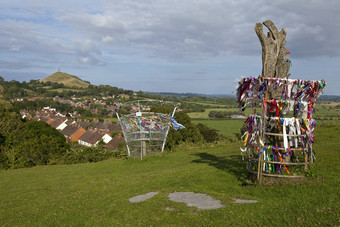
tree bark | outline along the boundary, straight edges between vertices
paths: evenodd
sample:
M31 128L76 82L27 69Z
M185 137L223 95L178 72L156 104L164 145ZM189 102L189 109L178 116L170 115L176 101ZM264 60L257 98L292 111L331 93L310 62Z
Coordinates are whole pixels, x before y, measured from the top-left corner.
M283 29L279 32L273 22L269 20L262 23L264 24L258 23L255 26L255 31L261 43L262 47L262 76L272 77L287 78L291 75L288 74L290 67L290 60L286 56L288 51L285 47L286 42L285 37L286 39L286 31L287 30ZM270 30L266 36L263 31L263 24Z

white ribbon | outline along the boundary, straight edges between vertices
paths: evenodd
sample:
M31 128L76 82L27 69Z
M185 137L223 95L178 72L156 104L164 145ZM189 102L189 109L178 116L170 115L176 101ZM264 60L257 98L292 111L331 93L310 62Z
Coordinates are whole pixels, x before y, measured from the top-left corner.
M290 81L288 83L287 89L286 93L287 91L287 96L290 97L291 97L291 93L292 87L294 82Z
M296 135L295 120L294 116L293 118L286 118L286 119L288 122L289 130L289 134L294 135ZM294 141L298 138L294 137L296 138L289 138L289 144L291 148L293 145L293 141ZM295 144L297 142L296 140Z
M296 131L298 135L301 135L300 124L299 123L299 119L296 119ZM297 148L299 143L297 142L301 142L301 138L299 136L297 141L296 139L295 146Z
M288 141L286 129L286 126L288 126L288 121L285 117L283 120L284 120L283 123L283 134L284 144L284 148L287 149L288 147Z

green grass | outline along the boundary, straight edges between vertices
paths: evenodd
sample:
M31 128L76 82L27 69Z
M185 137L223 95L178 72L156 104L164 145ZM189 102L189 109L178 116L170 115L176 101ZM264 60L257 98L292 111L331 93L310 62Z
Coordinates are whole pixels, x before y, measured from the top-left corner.
M318 105L317 103L315 112L312 117L321 120L331 120L336 121L340 120L340 109L335 107L337 104L330 105L322 104ZM210 111L218 111L237 112L239 108L209 108L204 110L206 111L202 112L196 112L188 113L189 116L193 119L209 119L208 115ZM253 111L251 108L247 108L244 112L245 116L247 116L251 113L253 113ZM260 114L261 109L259 107L256 111Z
M213 108L226 108L226 105L224 104L220 104L208 102L185 102L188 103L192 103L201 105L210 106Z
M316 106L316 109L314 115L313 113L313 118L316 118L330 120L340 120L340 108L335 108L335 105L325 105L321 104L321 105Z
M113 117L104 117L100 119L102 119L108 121L114 122L118 122L118 119ZM93 118L90 120L98 120L98 118Z
M209 118L208 115L210 111L223 111L234 112L239 110L236 108L208 108L210 109L205 109L205 111L203 112L195 112L189 113L187 114L191 117L189 118Z
M114 117L105 117L102 119L113 122L118 122L118 119Z
M339 137L340 131L339 125L335 126L324 125L316 129L316 142L314 148L318 157L313 170L318 178L304 183L284 186L280 185L265 187L246 185L245 163L241 161L239 143L228 143L210 147L193 148L183 147L176 152L153 157L148 157L143 160L109 160L97 163L50 166L40 166L32 168L0 171L0 222L2 226L152 226L293 226L331 225L339 227L340 187L339 149L340 145ZM205 193L222 202L227 207L213 210L201 210L168 200L168 194L175 191L180 192L192 191L198 193ZM128 198L152 191L160 192L154 198L140 203L129 203ZM255 199L260 203L252 204L235 204L231 202L236 198Z
M196 112L188 113L189 117L193 119L208 119L209 117L208 115L210 111L222 111L233 112L237 112L240 110L237 108L208 108L210 109L205 109L205 111L203 112ZM244 112L244 113L246 116L253 112L251 108L247 108Z
M245 119L240 119L220 120L199 120L193 119L195 120L191 120L196 124L201 123L206 125L211 128L216 129L225 136L230 139L236 138L235 137L234 133L238 133L243 124L243 123Z

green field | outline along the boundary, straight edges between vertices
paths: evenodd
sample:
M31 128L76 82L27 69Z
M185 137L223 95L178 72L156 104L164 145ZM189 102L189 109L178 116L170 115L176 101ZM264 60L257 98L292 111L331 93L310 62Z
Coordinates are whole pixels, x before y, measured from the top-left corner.
M103 162L71 165L41 166L28 169L0 170L0 226L161 226L311 226L315 225L328 226L339 226L340 189L340 143L339 139L340 129L339 124L335 126L320 126L316 131L316 142L314 148L318 157L312 171L318 177L299 184L262 187L247 184L245 168L245 163L241 161L239 143L226 143L211 147L182 147L175 152L139 160L108 160ZM167 195L172 192L187 192L189 191L207 194L221 201L226 207L213 210L199 210L195 207L189 207L185 204L169 201ZM160 192L154 198L140 203L129 203L128 198L141 194L147 193L152 191ZM233 204L235 198L254 199L260 202L253 204Z
M322 104L317 106L314 115L313 113L313 117L322 119L331 120L340 120L340 103L332 105L328 105Z
M222 104L213 103L209 102L188 102L186 103L200 104L198 105L211 106L213 108L226 108L226 105Z
M340 110L339 103L333 103L331 104L317 104L316 107L314 115L313 113L313 118L319 119L322 120L340 120ZM210 111L219 111L236 112L240 109L237 108L210 108L204 110L206 111L202 112L196 112L188 113L189 116L193 119L209 119L208 115ZM247 116L253 112L252 108L248 108L243 112L245 116ZM262 110L258 109L257 109L258 114Z
M209 127L216 129L225 136L230 139L236 138L234 133L238 133L243 124L243 123L245 119L240 119L220 120L199 120L194 119L193 122L196 124L201 123L206 125Z
M237 112L240 110L237 108L208 108L210 109L205 109L205 111L203 112L196 112L188 113L189 117L193 119L208 119L209 117L208 115L210 111L220 111L233 112ZM245 115L246 116L253 112L254 111L250 108L248 108L243 112Z
M107 121L116 122L118 122L118 119L114 117L104 117L103 119Z

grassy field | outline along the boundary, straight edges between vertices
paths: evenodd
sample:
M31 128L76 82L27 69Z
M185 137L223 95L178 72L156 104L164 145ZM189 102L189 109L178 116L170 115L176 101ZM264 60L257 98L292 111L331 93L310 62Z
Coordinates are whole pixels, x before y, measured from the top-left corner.
M203 112L196 112L188 113L189 117L193 119L208 119L209 117L208 115L210 111L220 111L233 112L237 112L240 110L237 108L208 108L210 109L205 109L205 111ZM247 116L254 111L250 108L247 108L243 113Z
M103 119L107 121L116 122L118 122L118 119L113 117L104 117ZM97 119L92 119L95 120Z
M340 108L336 107L340 104L338 103L332 103L330 104L317 104L316 107L315 113L313 114L313 118L317 118L323 120L323 119L328 120L340 120ZM202 112L196 112L188 113L189 116L193 119L209 119L208 115L210 111L221 111L234 112L238 112L239 108L209 108ZM245 116L247 116L253 112L252 108L247 108L244 112ZM259 107L257 111L260 114L261 109Z
M209 102L186 102L189 103L197 104L201 105L210 106L213 108L226 108L226 105L222 104L213 103Z
M195 119L192 121L196 124L201 123L206 125L209 127L216 129L225 136L230 139L236 138L235 137L234 133L238 133L243 124L243 123L245 119L240 119L220 120L203 120Z
M206 111L201 113L189 113L189 115L193 120L193 122L197 124L200 123L204 124L210 127L218 130L224 135L228 138L234 138L234 133L238 131L242 126L245 119L220 120L209 119L208 115L209 111L215 110L219 110L231 112L238 111L238 108L224 108L222 109L206 109ZM335 107L336 105L340 105L335 103L330 105L326 104L317 106L314 115L313 113L313 118L317 118L317 125L334 124L338 124L340 119L340 109ZM245 117L253 111L248 107L245 111Z
M336 107L340 105L340 103L336 104L322 104L317 106L314 115L313 113L313 117L321 119L332 120L340 120L340 108L338 108Z
M181 147L177 152L169 153L159 156L146 158L142 161L138 160L109 160L97 163L80 164L74 165L40 166L28 169L0 171L0 222L2 226L138 226L280 226L305 226L322 225L339 226L340 188L340 172L339 159L340 143L339 138L340 124L333 126L329 125L319 126L316 132L316 142L314 147L318 156L312 172L318 177L299 184L262 187L247 184L245 168L245 163L241 161L239 143L227 143L209 147L192 148ZM213 210L202 210L168 200L168 194L172 192L186 192L207 193L214 198L221 200L225 207ZM128 198L152 191L160 192L154 198L140 203L129 203ZM255 199L260 202L253 204L236 204L232 203L235 198Z

